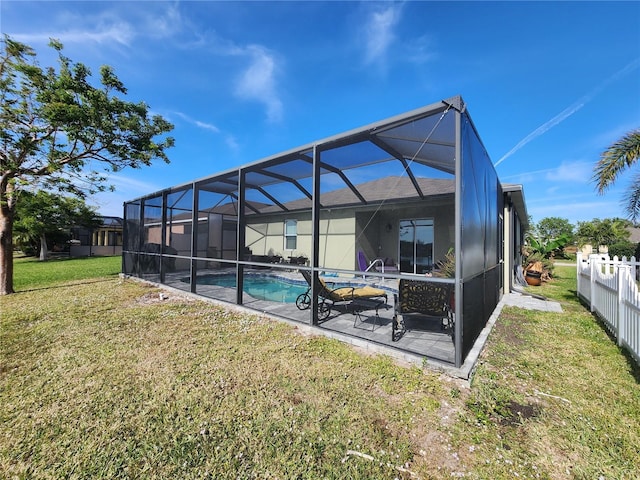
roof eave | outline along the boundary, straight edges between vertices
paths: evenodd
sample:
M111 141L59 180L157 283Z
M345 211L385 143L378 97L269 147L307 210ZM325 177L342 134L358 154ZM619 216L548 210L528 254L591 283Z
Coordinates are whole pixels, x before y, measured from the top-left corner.
M529 228L529 218L527 212L523 186L520 184L502 184L503 193L508 194L522 224L525 230Z

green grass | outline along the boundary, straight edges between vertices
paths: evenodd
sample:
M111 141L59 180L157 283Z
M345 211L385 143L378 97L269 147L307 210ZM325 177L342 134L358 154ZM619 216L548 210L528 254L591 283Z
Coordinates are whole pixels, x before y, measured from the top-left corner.
M64 282L86 280L98 277L115 276L121 272L121 257L117 256L107 257L67 258L51 259L41 263L36 257L14 256L14 290L19 291L47 286L55 283Z
M276 321L168 293L169 298L161 301L158 289L137 282L118 279L106 265L106 276L90 275L90 263L16 263L16 276L21 268L80 267L87 281L58 274L71 282L41 283L36 287L25 285L21 293L0 298L2 313L0 336L0 478L283 478L392 478L436 478L510 479L515 478L633 478L640 469L640 392L638 371L575 298L575 271L556 267L557 280L536 290L563 302L564 314L505 309L496 324L471 385L431 372L400 366L386 357L367 355L337 341L301 334L295 328Z
M575 298L575 267L556 267L554 282L527 289L561 302L564 313L545 313L512 308L504 309L483 355L466 402L468 411L460 417L463 421L456 427L455 445L465 445L472 437L476 452L480 452L486 461L475 465L474 474L479 478L508 478L508 472L516 472L522 478L550 478L611 479L635 478L640 470L640 370L626 354L619 349L596 319Z

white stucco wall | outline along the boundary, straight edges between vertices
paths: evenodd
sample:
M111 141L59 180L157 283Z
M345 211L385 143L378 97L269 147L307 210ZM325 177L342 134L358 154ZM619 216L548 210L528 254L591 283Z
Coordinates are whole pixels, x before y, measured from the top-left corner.
M434 261L442 260L449 249L454 246L454 206L452 200L447 203L427 205L398 205L379 211L357 211L353 209L334 209L321 212L319 264L321 268L354 270L358 270L357 253L362 250L369 261L375 258L390 258L397 262L398 258L398 228L400 219L423 218L432 218L434 222ZM292 214L280 214L251 218L247 218L246 243L254 255L281 255L285 260L290 256L311 256L311 212ZM289 219L297 219L297 248L293 250L284 250L284 222Z
M246 244L254 255L280 255L285 259L290 256L302 256L311 257L312 231L311 216L310 212L292 214L281 214L264 217L264 222L256 218L247 218ZM319 265L324 268L353 269L355 258L355 219L351 210L334 210L321 212L320 227ZM297 220L297 248L293 250L284 249L284 226L285 220Z

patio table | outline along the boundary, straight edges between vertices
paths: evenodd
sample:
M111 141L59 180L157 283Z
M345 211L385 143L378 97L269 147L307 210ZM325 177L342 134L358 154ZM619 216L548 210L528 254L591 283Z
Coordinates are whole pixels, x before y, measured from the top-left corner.
M369 310L375 310L375 315L372 327L372 331L375 330L376 323L379 321L379 311L380 307L387 307L386 301L382 299L372 298L355 298L349 306L349 310L355 315L354 324L354 329L356 326L359 319L361 323L365 321L362 318L362 313Z

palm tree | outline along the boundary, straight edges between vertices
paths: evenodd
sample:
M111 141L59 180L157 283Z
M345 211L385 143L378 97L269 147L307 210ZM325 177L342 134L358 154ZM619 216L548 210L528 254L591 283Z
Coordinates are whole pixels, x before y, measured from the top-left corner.
M603 152L600 159L594 169L594 174L593 179L597 185L597 190L599 194L603 194L608 187L616 180L618 176L625 168L630 167L640 158L640 129L636 129L628 133ZM624 195L625 209L630 218L635 221L640 215L640 173L632 181Z

